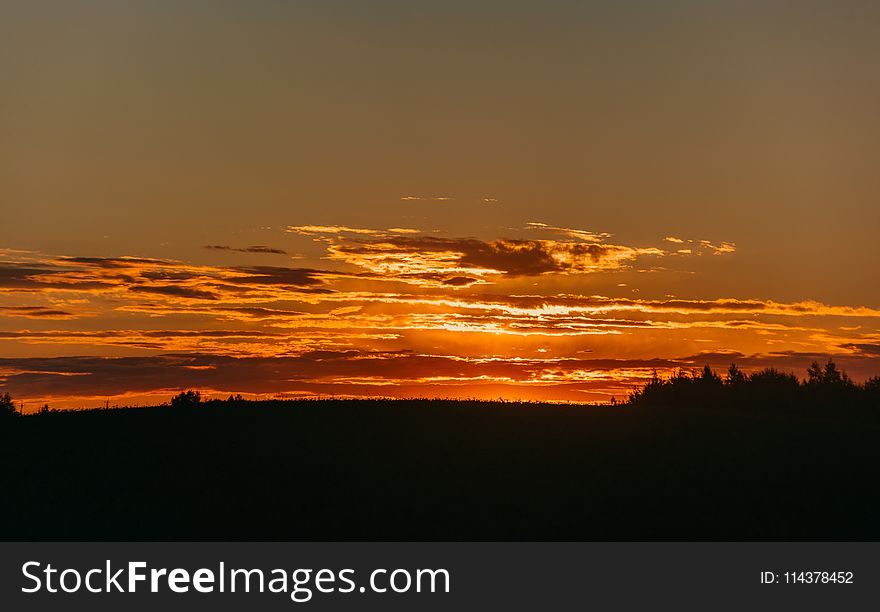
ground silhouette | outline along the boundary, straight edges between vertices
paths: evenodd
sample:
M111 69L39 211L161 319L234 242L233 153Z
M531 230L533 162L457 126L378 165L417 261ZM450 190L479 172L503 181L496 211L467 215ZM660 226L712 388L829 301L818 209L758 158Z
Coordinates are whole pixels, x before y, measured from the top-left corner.
M207 401L193 393L167 407L51 412L22 417L11 411L0 425L0 538L7 540L879 540L880 412L877 381L856 385L828 365L812 370L805 381L772 369L747 375L734 368L723 378L709 370L654 380L619 406L598 406L431 400L321 400L299 401Z

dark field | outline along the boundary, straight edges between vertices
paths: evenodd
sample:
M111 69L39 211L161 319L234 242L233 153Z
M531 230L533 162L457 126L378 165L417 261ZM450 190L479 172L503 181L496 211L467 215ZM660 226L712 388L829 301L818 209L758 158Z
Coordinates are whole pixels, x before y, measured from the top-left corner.
M44 414L0 422L0 538L9 540L880 540L880 421L871 414L842 418L728 409L668 409L626 406L621 408L448 401L304 401L298 402L211 402L187 409L157 408Z

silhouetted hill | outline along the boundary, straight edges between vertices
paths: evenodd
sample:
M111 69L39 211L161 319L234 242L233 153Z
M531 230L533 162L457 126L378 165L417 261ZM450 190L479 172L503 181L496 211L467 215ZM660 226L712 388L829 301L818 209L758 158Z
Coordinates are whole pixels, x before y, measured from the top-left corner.
M339 401L177 403L175 407L77 412L53 412L0 422L0 486L3 492L0 529L2 539L129 540L879 540L880 422L875 413L803 415L720 405L669 408L640 405L609 407L450 401Z

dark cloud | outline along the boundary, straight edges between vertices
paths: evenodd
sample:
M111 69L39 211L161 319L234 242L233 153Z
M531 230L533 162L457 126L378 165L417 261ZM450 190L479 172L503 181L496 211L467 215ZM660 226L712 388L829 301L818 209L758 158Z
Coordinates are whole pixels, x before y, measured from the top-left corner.
M502 271L512 276L531 276L554 272L582 271L585 265L598 265L610 259L612 255L626 252L626 248L593 244L559 243L548 241L520 240L505 240L484 243L468 241L468 249L463 252L460 262L464 267L476 267Z
M109 258L99 257L59 257L56 261L63 264L73 263L110 269L127 268L142 266L164 266L162 267L181 265L179 262L150 258L128 257Z
M110 339L145 338L270 338L276 338L283 335L276 333L263 331L245 330L114 330L80 331L48 330L50 331L0 331L0 339L75 339L79 338Z
M23 264L19 263L0 263L0 290L13 291L42 291L47 289L68 290L89 290L112 289L116 284L99 279L85 278L66 278L62 275L69 273L69 269L58 267L42 266L38 267L32 263Z
M115 258L83 257L66 257L38 263L0 263L0 290L13 291L40 291L51 290L108 292L123 289L133 292L191 299L216 300L232 295L236 297L257 291L262 287L294 288L298 291L312 293L330 293L330 289L323 287L325 280L339 275L328 271L270 266L215 267L205 266L191 266L165 260L127 257ZM270 247L248 247L265 253Z
M246 274L247 276L231 278L226 281L246 285L272 285L302 287L306 287L323 284L323 278L327 273L319 270L300 268L292 268L269 266L248 266L231 268L235 271Z
M40 306L0 306L0 316L33 318L62 319L72 318L76 315L67 311Z
M305 314L300 311L259 307L235 307L226 309L231 312L245 314L257 319L287 318L292 316Z
M0 263L0 287L11 288L28 288L33 287L36 283L33 278L34 277L53 273L53 269L42 267L37 267L27 264Z
M239 248L226 245L206 245L204 248L208 249L258 254L272 254L287 255L288 253L284 250L262 245L258 245Z
M25 358L0 358L0 390L21 398L70 397L101 397L128 394L172 393L185 387L227 393L328 393L373 396L426 396L445 397L480 393L480 389L505 387L524 399L533 390L537 399L551 387L555 397L585 400L585 395L567 395L562 389L579 392L617 390L621 394L647 379L654 368L664 374L678 368L695 370L707 364L722 372L733 362L747 371L773 366L802 376L811 361L825 361L826 355L790 352L762 355L745 355L734 352L708 352L675 359L468 359L403 352L324 351L292 356L270 357L237 357L201 354L190 354L113 358L87 357ZM849 359L845 356L835 356L836 362L858 380L876 374L880 359ZM592 372L591 377L582 377L581 372Z
M666 360L575 360L553 361L529 360L465 360L442 356L419 355L408 352L375 353L354 351L317 351L293 357L251 357L241 358L212 355L172 355L116 358L76 357L0 359L0 371L9 372L0 387L18 397L75 396L109 396L127 393L148 393L187 388L211 389L222 392L245 392L262 393L291 392L321 385L328 389L358 385L368 387L363 381L415 384L418 380L442 377L448 379L497 379L511 382L537 380L546 373L588 369L610 371L619 368L664 368L676 366L678 362ZM386 387L373 385L366 395L382 395Z
M157 294L161 295L191 299L214 300L218 300L219 296L217 294L185 286L173 285L137 285L128 287L128 290L133 292Z
M842 348L867 355L875 355L880 356L880 344L876 343L849 343L841 346Z
M0 288L16 290L31 290L44 288L47 283L41 282L40 278L60 272L59 270L48 267L38 267L32 264L6 263L0 263Z
M140 272L139 277L143 279L161 281L184 281L199 278L197 273L188 271L168 270L161 269L159 270L147 270ZM124 277L116 277L119 278L126 278Z
M427 271L441 272L445 269L463 268L476 269L502 273L511 276L535 276L548 273L576 273L618 268L626 261L644 254L662 255L658 249L640 249L614 245L546 240L505 240L486 241L470 238L453 239L430 236L388 236L376 239L362 239L356 238L340 239L329 247L334 257L374 271L387 271L391 267L402 270ZM437 259L437 254L450 254L451 258L443 260Z
M458 276L454 276L456 277L446 278L441 281L443 285L452 286L457 287L468 286L477 282L479 280L470 277Z
M856 308L844 306L830 306L816 302L806 302L784 303L767 300L744 300L728 298L701 300L667 299L645 299L574 295L518 295L484 294L478 299L485 303L494 303L523 308L539 308L547 306L557 306L575 309L579 308L586 309L618 310L632 312L654 312L672 314L702 314L745 313L799 316L805 315L834 316L880 316L880 311L866 308ZM750 321L738 321L738 325L751 325Z
M203 338L265 338L279 337L281 334L263 331L249 330L146 330L139 333L146 337L157 337L162 338L166 337Z

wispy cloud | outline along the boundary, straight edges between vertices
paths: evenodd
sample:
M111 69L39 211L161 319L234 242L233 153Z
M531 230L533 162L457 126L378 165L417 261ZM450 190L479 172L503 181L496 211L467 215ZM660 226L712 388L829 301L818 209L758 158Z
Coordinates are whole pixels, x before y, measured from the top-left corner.
M214 250L230 251L243 253L258 254L272 254L285 255L289 254L285 250L262 245L258 245L245 247L233 247L226 245L207 245L203 248Z
M289 226L285 229L288 233L292 233L304 235L330 235L353 234L373 236L379 237L391 234L418 234L421 230L409 228L401 228L377 229L359 228L337 225L324 226L320 225L306 225L302 226Z
M453 198L446 196L431 196L431 197L411 195L407 195L405 196L401 196L399 200L406 201L449 201Z
M602 242L612 236L610 233L595 232L588 230L568 228L549 225L541 222L530 222L526 224L529 229L540 230L564 235L568 237L587 242Z

